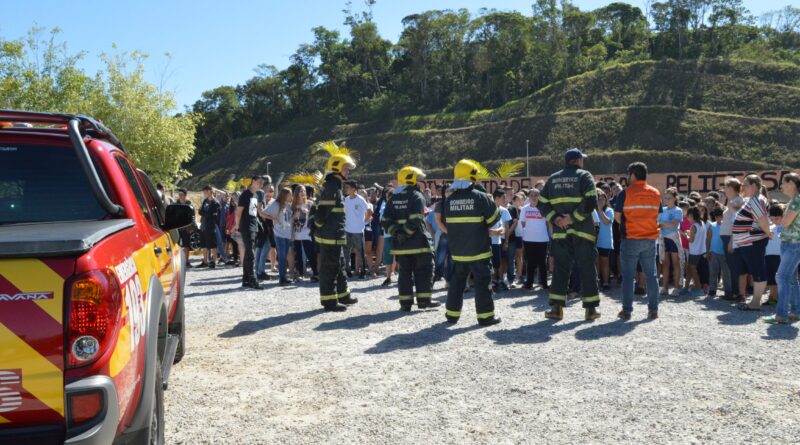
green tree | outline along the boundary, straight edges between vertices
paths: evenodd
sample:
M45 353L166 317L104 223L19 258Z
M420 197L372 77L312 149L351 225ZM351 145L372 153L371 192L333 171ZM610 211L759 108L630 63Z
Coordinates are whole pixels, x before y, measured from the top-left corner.
M201 117L197 114L191 113L180 115L173 114L176 104L171 93L162 91L144 79L146 55L136 52L100 56L106 68L91 77L78 67L84 53L70 54L65 43L60 41L58 28L51 30L46 37L43 28L35 28L24 38L14 41L0 40L0 107L24 110L87 114L104 122L121 140L138 166L148 172L155 180L169 182L183 178L188 174L182 167L194 154L195 128Z

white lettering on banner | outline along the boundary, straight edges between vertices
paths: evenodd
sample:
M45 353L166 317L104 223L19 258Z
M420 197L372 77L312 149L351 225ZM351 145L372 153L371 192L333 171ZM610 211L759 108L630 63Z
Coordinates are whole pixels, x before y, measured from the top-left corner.
M146 318L145 313L146 307L144 295L141 282L136 265L132 258L128 258L115 268L119 277L124 294L124 299L128 314L128 319L131 331L130 336L130 344L131 352L135 350L146 331Z
M678 192L684 194L694 191L701 193L707 193L711 191L718 191L723 187L725 178L732 177L741 180L749 174L755 174L761 178L766 188L771 192L777 192L785 175L791 172L790 170L768 170L755 172L739 171L703 172L679 173L648 173L647 183L660 190L664 190L669 187L676 187ZM524 189L532 189L538 180L546 181L548 176L536 176L532 177L519 177L483 180L479 183L490 193L500 187L511 187L514 192ZM616 181L624 187L628 183L627 174L599 174L594 176L595 181ZM452 179L424 179L425 187L434 189L441 186L447 186L452 183Z

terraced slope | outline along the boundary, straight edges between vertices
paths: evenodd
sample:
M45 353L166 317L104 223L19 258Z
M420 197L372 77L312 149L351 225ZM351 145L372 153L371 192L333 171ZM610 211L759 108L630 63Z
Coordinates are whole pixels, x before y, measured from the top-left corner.
M509 103L497 109L465 113L446 113L292 131L239 139L217 154L197 164L187 184L192 187L208 182L219 184L234 176L266 171L266 162L271 162L271 172L320 167L324 156L309 156L308 147L317 141L329 139L344 140L359 153L359 172L366 179L377 178L405 164L415 164L432 171L445 170L459 157L471 157L491 164L500 160L524 157L526 140L530 141L533 174L549 173L566 147L579 146L593 155L593 170L611 173L625 168L620 159L631 159L626 154L648 158L655 171L693 171L770 166L800 167L800 67L792 65L771 65L742 62L711 61L707 62L644 62L618 66L592 72L553 84L522 100Z

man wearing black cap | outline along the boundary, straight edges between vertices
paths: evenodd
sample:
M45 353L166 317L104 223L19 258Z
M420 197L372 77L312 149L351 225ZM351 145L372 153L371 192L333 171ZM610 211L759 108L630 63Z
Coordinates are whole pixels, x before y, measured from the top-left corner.
M597 206L597 192L592 174L583 169L586 156L577 147L567 151L565 155L566 168L550 176L541 192L539 199L539 210L553 226L552 255L554 259L554 269L549 298L551 309L545 315L547 319L561 320L563 316L563 308L566 303L569 280L573 267L577 262L577 267L580 272L582 299L586 320L593 320L599 318L600 314L597 310L599 303L599 294L595 261L597 255L595 230L592 215Z
M239 231L242 236L244 251L242 254L243 260L243 279L242 286L257 289L262 289L255 275L255 245L260 223L258 217L259 211L263 212L263 202L258 202L260 201L256 193L262 188L264 181L263 176L252 176L249 188L243 191L239 198L236 216L234 231Z

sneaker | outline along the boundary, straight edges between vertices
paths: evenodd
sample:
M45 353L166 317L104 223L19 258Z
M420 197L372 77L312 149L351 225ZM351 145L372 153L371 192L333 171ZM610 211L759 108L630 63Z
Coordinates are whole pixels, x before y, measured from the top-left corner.
M689 295L695 297L702 296L706 295L706 292L704 290L700 289L694 289L689 292Z
M216 267L216 262L212 262L208 264L208 268L211 269L215 269Z
M499 289L504 291L508 291L509 289L508 285L504 282L499 282L498 285Z
M671 294L672 297L678 297L682 294L682 290L677 288L674 288Z
M715 298L716 296L716 291L710 291L707 293L707 297L710 298Z
M237 264L237 261L232 259L231 259L224 263L227 265L232 266L233 266Z
M668 296L669 294L669 288L667 287L662 287L660 293L661 296Z
M196 266L193 267L197 268L208 268L209 266L209 264L205 262L202 262Z
M390 286L392 284L392 280L391 277L387 277L382 283L381 286L384 287Z

